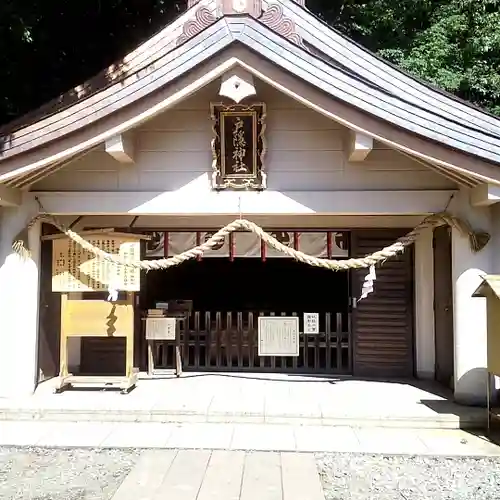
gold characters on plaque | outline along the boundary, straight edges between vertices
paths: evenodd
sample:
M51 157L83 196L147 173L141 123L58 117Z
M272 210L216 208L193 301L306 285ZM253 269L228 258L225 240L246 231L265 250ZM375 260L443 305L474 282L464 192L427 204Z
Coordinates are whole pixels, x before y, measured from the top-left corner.
M265 135L266 108L264 103L226 105L222 103L211 103L211 114L213 126L212 154L213 158L212 169L212 187L217 190L224 189L261 190L266 188L266 177L264 159L267 149Z
M247 143L245 139L244 123L241 117L237 117L234 122L233 133L233 157L234 163L232 166L234 172L237 173L248 172L248 168L244 161L247 153L246 149Z

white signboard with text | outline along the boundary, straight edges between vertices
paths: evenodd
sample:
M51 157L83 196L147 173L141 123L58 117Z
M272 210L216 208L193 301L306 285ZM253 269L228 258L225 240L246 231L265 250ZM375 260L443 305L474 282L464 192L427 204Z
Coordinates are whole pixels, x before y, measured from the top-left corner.
M319 314L317 313L304 313L304 334L319 334Z
M299 317L258 317L258 356L291 356L295 357L299 356Z

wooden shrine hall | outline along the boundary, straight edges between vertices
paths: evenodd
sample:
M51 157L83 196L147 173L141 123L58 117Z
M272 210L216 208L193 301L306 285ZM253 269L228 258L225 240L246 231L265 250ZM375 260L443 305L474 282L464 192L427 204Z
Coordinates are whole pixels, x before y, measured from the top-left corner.
M92 378L107 384L111 377L126 393L141 375L192 372L254 372L432 380L453 391L456 402L473 405L487 402L487 299L474 295L485 275L500 275L500 119L410 76L351 41L311 13L305 0L189 0L187 9L168 26L88 82L0 130L0 398L32 393L39 382L54 378L59 389Z

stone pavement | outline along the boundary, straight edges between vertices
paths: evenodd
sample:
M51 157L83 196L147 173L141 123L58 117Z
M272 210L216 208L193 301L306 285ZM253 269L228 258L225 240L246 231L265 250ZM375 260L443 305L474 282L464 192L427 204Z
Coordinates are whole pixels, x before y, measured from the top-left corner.
M143 450L131 448L74 448L0 447L0 498L12 500L153 500L157 499L240 500L256 499L273 500L404 500L497 500L500 487L500 458L463 456L447 457L351 453L321 453L315 454L195 450ZM324 495L323 499L318 480L318 472Z
M60 394L52 394L53 380L40 384L34 396L0 400L0 420L111 421L115 422L226 423L252 424L256 423L327 426L426 428L477 428L485 424L485 409L465 407L455 404L448 393L436 386L415 381L403 382L366 381L346 378L280 375L206 374L185 373L181 378L169 377L154 380L140 379L137 388L127 395L122 395L115 391L98 391L73 390Z
M113 496L111 500L257 500L325 500L317 469L314 454L280 453L247 453L239 451L205 450L201 451L191 450L170 451L152 450L145 452Z
M305 426L269 424L179 423L67 422L31 421L0 421L0 446L82 448L187 449L295 452L333 452L427 455L462 456L500 456L500 447L480 435L460 430L438 429L412 429L367 427Z
M0 497L18 500L49 498L56 500L241 500L392 500L398 498L439 500L439 481L451 477L443 498L456 498L445 494L460 490L463 478L482 491L498 491L495 482L500 476L479 471L496 471L500 460L500 447L479 434L466 431L485 426L485 409L459 406L452 401L450 394L436 386L414 381L368 381L349 378L227 374L188 374L180 378L141 379L136 389L126 396L112 390L78 389L59 394L52 394L53 381L42 382L33 396L0 400ZM489 493L480 498L498 500ZM70 463L64 464L62 457L69 457Z

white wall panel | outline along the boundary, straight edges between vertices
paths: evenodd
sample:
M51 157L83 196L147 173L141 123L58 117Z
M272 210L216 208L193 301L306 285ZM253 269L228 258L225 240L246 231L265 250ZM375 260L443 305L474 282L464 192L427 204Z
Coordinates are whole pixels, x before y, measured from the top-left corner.
M347 131L336 123L316 113L264 84L257 82L258 99L267 103L267 122L266 135L268 150L265 160L269 189L310 191L330 189L340 190L387 189L447 189L455 186L452 182L424 166L395 151L377 145L364 162L348 163L344 150ZM36 184L35 190L88 191L126 191L177 190L190 183L202 173L210 174L212 159L211 151L212 127L210 116L210 101L219 101L217 94L218 87L216 82L175 108L153 119L135 131L136 162L132 165L119 164L103 151L93 152Z

